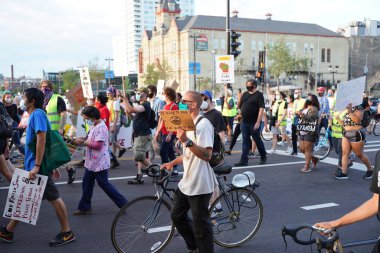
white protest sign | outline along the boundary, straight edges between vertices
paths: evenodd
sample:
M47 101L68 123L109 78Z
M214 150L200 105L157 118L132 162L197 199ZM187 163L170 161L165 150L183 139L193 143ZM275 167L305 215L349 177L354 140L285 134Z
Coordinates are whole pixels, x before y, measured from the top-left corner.
M29 180L29 172L21 169L16 169L14 172L11 183L9 188L8 195L4 211L3 217L24 222L29 224L36 225L38 217L42 199L44 193L48 178L47 176L37 175L36 180Z
M334 110L338 111L342 111L346 108L348 104L352 103L352 106L356 106L362 103L364 90L365 88L366 77L364 76L359 78L342 83L339 83L338 86L336 94L336 101L335 108Z
M220 84L229 83L234 83L234 56L232 55L216 55L215 64L215 71L216 83Z
M83 94L84 98L93 98L93 93L90 78L89 71L88 67L79 68L80 77L83 91Z
M125 148L128 148L132 146L132 124L127 128L128 127L121 126L120 130L117 137L118 143Z
M77 125L76 132L76 137L86 137L87 133L86 132L85 126L85 122L81 114L81 111L78 111Z
M156 96L162 99L164 87L165 87L165 80L158 80L157 83L157 92Z

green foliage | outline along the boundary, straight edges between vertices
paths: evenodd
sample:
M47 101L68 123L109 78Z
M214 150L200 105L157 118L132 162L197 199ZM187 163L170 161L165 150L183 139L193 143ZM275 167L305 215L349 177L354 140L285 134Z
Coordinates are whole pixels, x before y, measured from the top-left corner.
M144 84L148 85L151 84L157 84L158 79L159 80L163 80L167 81L171 76L171 68L169 64L164 60L162 63L157 62L150 64L148 64L144 75L143 76Z
M95 57L93 60L88 62L89 73L92 85L94 85L95 83L96 89L96 94L98 93L99 89L99 83L100 81L105 79L104 72L104 71L99 65L98 61L98 57Z
M61 76L63 84L63 91L69 90L76 86L80 81L79 71L78 73L78 71L71 68L61 73Z

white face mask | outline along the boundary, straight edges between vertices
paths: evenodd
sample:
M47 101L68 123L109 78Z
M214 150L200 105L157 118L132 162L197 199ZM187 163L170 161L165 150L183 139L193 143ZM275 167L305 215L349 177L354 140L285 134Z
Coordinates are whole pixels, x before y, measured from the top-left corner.
M201 110L206 110L208 107L208 102L204 101L203 101L200 107Z
M12 102L12 98L7 98L6 97L5 102L10 103Z
M276 100L280 100L281 98L281 96L280 95L276 95L275 99L276 97Z
M291 102L290 99L286 99L287 103L290 103Z
M294 96L295 100L296 99L299 97L298 93L295 93Z
M27 107L25 104L25 100L22 99L20 102L20 105L19 106L22 111L26 111Z

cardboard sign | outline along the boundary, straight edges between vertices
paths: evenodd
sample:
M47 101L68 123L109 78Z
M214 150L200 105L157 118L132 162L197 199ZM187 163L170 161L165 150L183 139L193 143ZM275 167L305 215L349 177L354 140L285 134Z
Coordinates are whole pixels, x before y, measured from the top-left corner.
M126 148L130 148L132 145L132 125L127 128L128 127L121 126L120 130L117 137L118 142L122 147Z
M338 111L342 111L346 108L348 104L352 103L352 106L356 106L362 103L364 90L365 88L366 77L364 76L353 80L338 84L338 86L336 94L336 102L334 110Z
M195 130L195 126L192 118L191 117L190 112L186 110L185 111L175 110L162 110L160 113L160 118L161 116L164 121L165 127L169 132L175 131L180 128L187 131L193 131Z
M80 108L86 104L86 100L83 94L82 84L79 84L67 92L65 93L66 97L75 110L79 110Z
M42 199L44 193L48 178L47 176L37 175L36 180L29 180L29 172L21 169L16 169L14 172L11 183L9 188L8 195L4 211L3 217L24 222L29 224L36 225L38 217Z
M296 125L297 131L311 132L310 133L317 131L316 130L316 129L318 122L318 118L317 118L313 121L305 121L304 119L300 118L298 118L297 127Z
M81 81L82 88L83 90L83 94L85 98L89 98L92 99L93 97L93 93L90 78L89 71L88 67L82 67L84 68L79 68L80 77Z
M234 83L234 56L232 55L218 55L216 56L215 57L215 70L216 82L217 84L230 83Z
M179 85L178 81L177 83L176 80L174 80L171 86L171 88L175 91L178 89Z

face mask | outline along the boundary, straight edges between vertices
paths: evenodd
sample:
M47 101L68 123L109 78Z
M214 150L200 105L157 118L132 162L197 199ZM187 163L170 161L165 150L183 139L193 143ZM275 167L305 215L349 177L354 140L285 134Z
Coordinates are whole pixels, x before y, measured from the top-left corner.
M295 100L296 99L299 97L298 93L295 93L294 96Z
M276 100L280 100L281 98L281 96L280 95L276 95Z
M135 97L137 101L140 101L141 97L141 95L140 94L136 94L136 97Z
M20 102L20 108L22 111L26 111L27 110L27 106L25 100L22 99Z
M255 88L252 86L246 86L246 89L249 91L251 91Z
M123 101L123 99L119 99L119 102L122 103Z
M51 90L50 88L46 87L42 89L42 92L45 94L49 93Z
M330 97L333 95L331 94L329 94L326 96Z
M203 101L200 108L202 110L206 110L208 107L208 103L205 101Z
M286 99L287 103L290 103L292 101L290 99Z
M94 122L90 120L85 121L88 123L86 124L90 126L94 125Z
M323 93L318 93L318 94L321 98L323 95Z
M6 97L5 102L10 103L12 102L12 98L7 98Z
M149 98L153 98L154 97L154 93L149 93L148 96Z

